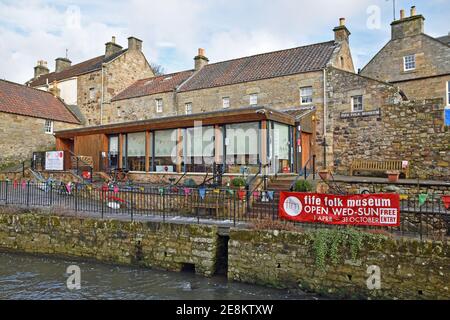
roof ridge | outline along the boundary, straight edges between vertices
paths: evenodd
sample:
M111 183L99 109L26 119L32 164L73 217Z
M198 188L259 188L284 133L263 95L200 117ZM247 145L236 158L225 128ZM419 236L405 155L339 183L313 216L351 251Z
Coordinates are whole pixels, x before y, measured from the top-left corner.
M314 46L323 45L323 44L332 43L334 44L335 42L334 40L331 40L327 41L311 44L284 49L277 50L251 55L245 56L243 57L220 61L208 64L205 67L222 63L240 60L255 57L281 52L293 50L303 48Z
M29 86L24 84L18 83L8 80L4 79L0 79L0 81L6 82L11 84L19 86L24 88L31 89L37 91L41 93L44 93L49 94L56 98L51 92L42 90L34 87Z
M184 70L176 72L169 73L167 74L161 75L150 77L140 79L136 80L136 82L135 83L143 81L149 81L149 80L158 78L171 76L176 75L181 73L190 72L194 71L194 69L187 69L189 70Z
M58 72L54 71L48 73L41 76L47 76L53 74L58 74L76 67L80 65L81 64L97 59L98 59L105 56L106 55L99 55L101 56L96 56L96 57L85 60L71 66L65 69Z

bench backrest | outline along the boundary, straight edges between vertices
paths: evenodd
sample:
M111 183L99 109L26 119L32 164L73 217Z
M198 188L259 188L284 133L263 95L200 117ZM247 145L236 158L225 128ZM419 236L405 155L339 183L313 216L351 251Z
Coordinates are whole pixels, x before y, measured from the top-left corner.
M355 169L379 170L400 170L400 171L404 170L402 166L402 161L396 160L381 161L367 160L355 160L352 164L352 168Z

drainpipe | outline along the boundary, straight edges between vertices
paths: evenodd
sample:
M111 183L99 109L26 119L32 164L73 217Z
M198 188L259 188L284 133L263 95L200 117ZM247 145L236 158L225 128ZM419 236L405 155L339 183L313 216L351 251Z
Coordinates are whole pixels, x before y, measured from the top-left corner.
M326 144L327 124L327 106L326 87L327 82L326 73L326 68L324 68L323 71L323 107L323 150L324 148L323 153L324 153L323 158L324 167L326 167L326 149L327 145Z
M103 123L103 113L104 95L104 65L102 62L101 73L101 97L100 114L100 125L104 124Z

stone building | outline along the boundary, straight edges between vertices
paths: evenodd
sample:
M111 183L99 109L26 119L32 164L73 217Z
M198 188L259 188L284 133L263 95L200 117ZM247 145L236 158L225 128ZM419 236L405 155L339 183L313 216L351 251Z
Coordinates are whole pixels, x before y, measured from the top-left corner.
M409 100L399 88L391 84L359 75L352 74L335 68L327 68L328 73L329 111L329 131L333 134L332 144L328 156L335 172L345 175L349 173L353 160L408 161L411 177L419 177L428 179L447 180L450 176L450 134L446 129L444 122L444 104L442 98L421 100Z
M416 8L412 6L409 18L405 16L405 11L401 10L400 19L391 23L391 38L388 42L360 72L362 75L388 82L401 88L409 99L421 99L442 98L447 106L450 106L450 45L449 36L434 38L425 33L424 16L416 13Z
M98 125L103 123L103 116L104 110L110 103L114 96L137 80L148 77L153 76L153 72L142 51L142 41L134 37L128 37L128 48L124 49L116 43L114 36L111 41L105 44L105 54L73 65L67 58L57 58L55 62L55 71L50 73L45 61L40 60L35 68L34 78L27 82L27 85L41 90L52 91L59 95L64 102L69 105L77 105L86 120L85 125Z
M65 105L63 101L51 93L38 90L22 85L0 79L0 168L12 164L16 164L20 161L31 159L32 152L37 151L44 151L55 147L55 139L52 132L59 130L70 129L80 127L80 121L70 109Z
M149 119L152 118L215 111L253 106L262 106L278 110L315 110L314 116L318 145L323 144L325 134L327 145L331 143L331 135L326 132L326 119L324 112L327 102L324 92L326 77L326 68L330 66L354 73L354 67L349 45L349 31L345 25L345 19L341 18L338 27L334 28L334 40L326 42L220 62L210 64L203 49L199 49L198 55L194 59L195 69L163 76L147 78L136 82L112 99L112 104L106 108L106 120L111 123ZM317 146L315 153L320 155L324 149ZM318 164L323 163L323 156L318 156Z

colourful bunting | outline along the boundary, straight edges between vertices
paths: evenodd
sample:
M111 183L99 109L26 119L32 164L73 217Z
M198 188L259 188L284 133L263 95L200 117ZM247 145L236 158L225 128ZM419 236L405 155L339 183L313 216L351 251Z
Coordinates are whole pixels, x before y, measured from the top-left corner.
M18 181L16 180L14 180L13 184L13 188L16 189L18 185Z
M27 184L25 180L23 180L22 183L22 189L26 190L24 189L26 189L26 184Z
M116 194L119 193L119 187L118 186L114 186L113 192Z
M206 188L199 188L198 191L200 196L202 200L205 198L206 192Z
M186 188L185 186L184 190L183 188L185 196L189 196L191 193L191 189L190 188Z
M274 198L274 191L267 191L267 194L270 201L272 201Z
M426 202L428 195L429 194L420 194L419 197L419 205L421 206Z
M448 210L450 209L450 196L448 195L443 195L442 198L445 208Z

